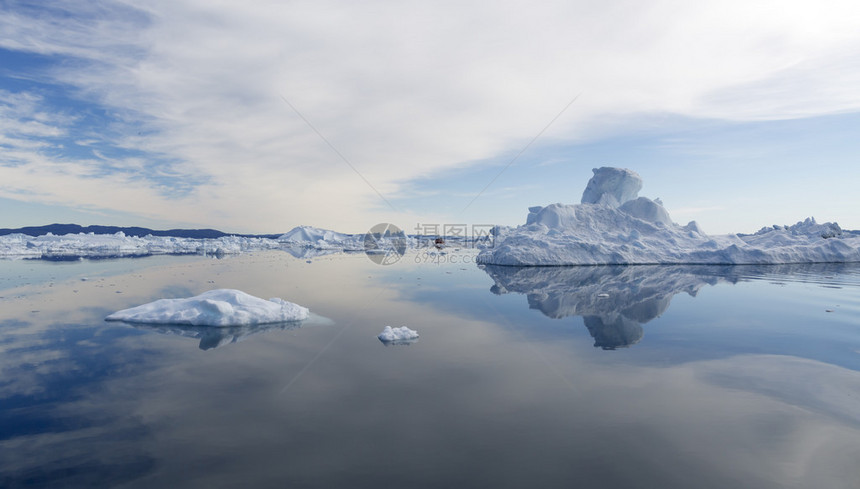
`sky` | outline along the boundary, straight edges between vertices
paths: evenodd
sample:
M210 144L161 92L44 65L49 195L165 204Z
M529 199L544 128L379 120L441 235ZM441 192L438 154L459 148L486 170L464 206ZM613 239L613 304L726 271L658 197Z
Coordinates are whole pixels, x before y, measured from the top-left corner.
M613 166L633 169L645 180L641 195L661 199L675 222L697 221L707 233L751 232L772 224L792 224L810 216L860 230L860 28L860 3L855 1L495 1L214 1L192 0L31 2L0 0L0 228L64 222L168 228L214 228L237 233L279 233L304 224L358 234L383 221L413 232L432 224L523 224L528 206L578 202L594 167Z

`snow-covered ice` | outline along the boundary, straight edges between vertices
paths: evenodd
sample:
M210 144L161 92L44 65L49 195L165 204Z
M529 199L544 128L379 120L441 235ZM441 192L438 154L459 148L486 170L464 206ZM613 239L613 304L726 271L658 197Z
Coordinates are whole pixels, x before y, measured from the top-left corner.
M756 264L842 262L860 262L860 236L854 232L843 232L837 223L817 223L812 217L791 226L771 226L751 235L740 234L709 236L694 221L684 226L674 223L660 200L637 196L642 181L638 174L627 169L597 168L583 193L582 203L572 205L558 204L531 207L525 224L516 228L499 228L493 248L482 251L477 258L478 263L505 265L536 266L618 264Z
M407 344L415 341L419 338L418 331L409 329L406 325L398 328L393 328L390 326L385 326L384 330L378 336L379 340L388 344Z
M172 324L198 326L236 326L299 321L308 318L309 310L299 305L276 298L265 300L234 289L215 289L190 298L174 299L161 299L150 303L116 312L108 316L105 320L152 324Z

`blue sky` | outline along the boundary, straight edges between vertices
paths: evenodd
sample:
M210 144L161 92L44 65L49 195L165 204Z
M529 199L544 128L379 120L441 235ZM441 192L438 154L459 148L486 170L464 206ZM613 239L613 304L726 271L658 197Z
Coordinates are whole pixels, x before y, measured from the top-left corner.
M539 2L246 2L152 1L141 7L127 1L63 1L49 3L1 1L0 15L0 228L66 222L159 227L212 227L235 232L283 232L301 223L357 233L385 220L410 230L419 223L520 224L531 205L578 202L593 167L630 167L644 178L643 196L660 197L676 222L695 220L709 233L749 232L770 224L790 224L810 216L859 230L860 78L860 7L854 2L683 2L677 1Z

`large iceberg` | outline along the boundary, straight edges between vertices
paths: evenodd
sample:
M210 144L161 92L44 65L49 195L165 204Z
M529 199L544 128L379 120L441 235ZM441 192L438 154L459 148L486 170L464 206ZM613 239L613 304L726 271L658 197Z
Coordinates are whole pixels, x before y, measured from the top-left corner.
M133 323L224 327L300 321L308 318L309 310L299 305L276 298L265 300L234 289L215 289L190 298L170 299L162 299L132 308L119 311L107 316L107 321L121 321Z
M587 185L580 204L571 205L559 204L531 207L525 225L512 229L499 228L493 248L482 251L477 258L478 263L502 265L539 266L623 264L758 264L836 262L860 262L860 237L855 233L844 233L836 223L817 223L812 217L791 226L774 226L765 228L752 235L739 234L710 236L703 232L695 221L683 226L674 223L660 200L637 196L642 181L638 174L627 169L601 168L593 170L594 175Z

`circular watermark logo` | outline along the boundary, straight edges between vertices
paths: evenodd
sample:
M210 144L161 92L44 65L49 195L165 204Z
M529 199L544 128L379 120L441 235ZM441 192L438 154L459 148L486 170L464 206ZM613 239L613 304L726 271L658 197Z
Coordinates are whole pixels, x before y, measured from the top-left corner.
M395 225L388 223L381 223L372 227L364 236L364 247L366 255L374 262L380 265L390 265L399 261L405 253L407 248L407 236L400 228Z

